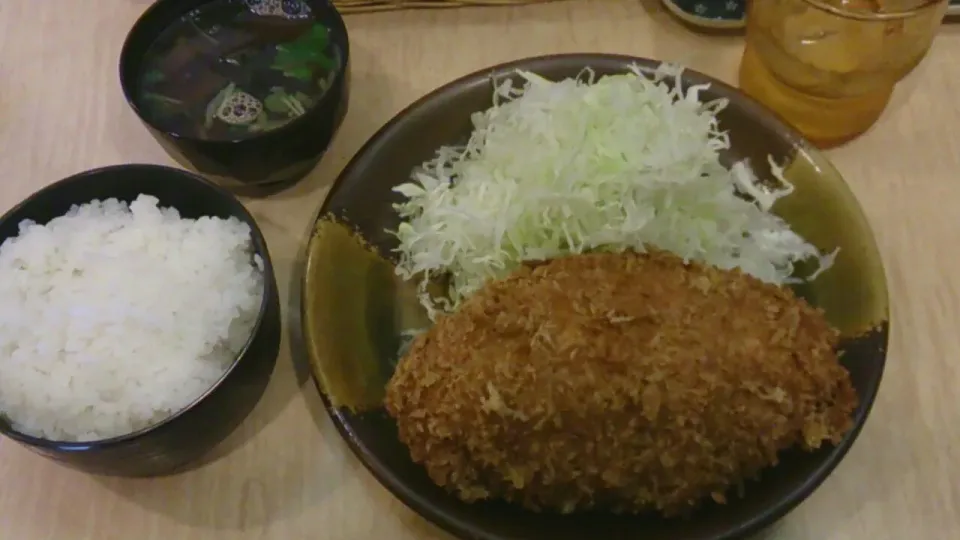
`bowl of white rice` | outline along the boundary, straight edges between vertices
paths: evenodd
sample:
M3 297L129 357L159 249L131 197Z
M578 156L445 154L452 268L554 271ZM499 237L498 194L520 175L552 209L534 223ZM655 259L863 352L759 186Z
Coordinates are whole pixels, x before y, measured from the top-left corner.
M134 164L107 167L78 174L40 190L0 218L0 433L45 456L84 471L104 475L151 476L175 472L206 454L240 424L260 399L272 373L279 349L281 330L279 297L266 243L252 216L232 194L192 173L163 166Z

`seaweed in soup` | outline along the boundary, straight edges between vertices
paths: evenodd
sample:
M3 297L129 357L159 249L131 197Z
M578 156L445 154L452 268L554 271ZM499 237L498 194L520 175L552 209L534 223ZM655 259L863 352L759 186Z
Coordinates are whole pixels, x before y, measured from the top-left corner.
M211 140L233 140L278 128L306 113L327 91L341 65L340 52L332 41L329 29L314 17L309 5L302 0L219 0L205 5L186 14L163 32L147 51L136 94L137 105L148 119L163 130L181 135Z

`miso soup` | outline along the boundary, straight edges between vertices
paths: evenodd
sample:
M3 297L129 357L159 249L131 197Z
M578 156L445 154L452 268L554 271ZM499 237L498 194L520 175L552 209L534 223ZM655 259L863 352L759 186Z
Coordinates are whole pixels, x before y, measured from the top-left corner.
M315 18L308 3L301 0L216 0L188 13L164 31L148 49L134 96L143 115L160 129L185 136L209 140L235 140L278 128L302 115L324 95L341 66L341 53L331 38L329 29Z

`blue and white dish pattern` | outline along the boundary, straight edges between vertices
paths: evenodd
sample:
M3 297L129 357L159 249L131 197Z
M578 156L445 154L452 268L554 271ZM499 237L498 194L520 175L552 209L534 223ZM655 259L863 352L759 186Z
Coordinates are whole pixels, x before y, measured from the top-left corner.
M716 28L733 28L745 26L747 0L661 0L666 8L680 18L689 23L698 26ZM946 15L951 16L960 16L960 0L949 0Z
M714 28L734 28L744 26L745 22L747 0L661 0L666 8L681 19L693 25Z

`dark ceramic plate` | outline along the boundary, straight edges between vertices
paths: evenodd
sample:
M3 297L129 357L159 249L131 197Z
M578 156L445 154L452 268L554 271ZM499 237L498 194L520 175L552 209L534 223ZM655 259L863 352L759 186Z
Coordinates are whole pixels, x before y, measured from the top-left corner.
M688 520L667 520L654 516L614 516L600 512L565 516L532 513L500 503L464 504L432 484L422 468L411 461L407 450L398 440L396 426L381 407L385 384L394 369L401 330L423 323L423 315L408 286L395 280L391 264L370 252L389 258L396 241L384 231L398 225L391 205L398 200L390 188L407 181L411 170L433 155L438 146L465 141L471 130L470 114L491 106L492 79L510 76L518 67L555 79L575 76L587 65L600 74L621 73L632 61L649 70L658 64L650 60L608 55L565 55L527 59L474 73L440 88L407 108L379 131L352 160L337 181L323 207L308 246L302 301L302 330L313 371L332 418L350 447L377 479L414 510L462 539L521 539L586 540L592 538L662 540L714 540L740 538L763 529L796 506L825 479L848 451L865 421L881 381L888 333L887 291L881 261L866 220L850 190L831 163L766 110L731 87L689 70L683 75L683 85L712 83L704 98L727 98L731 104L720 116L721 126L730 132L733 150L723 157L728 160L748 158L763 176L768 154L786 165L786 175L797 191L775 208L797 231L826 251L841 247L836 265L801 293L825 310L828 317L843 333L843 360L863 401L856 412L856 427L839 446L814 453L786 452L781 464L746 486L745 497L722 506L709 504ZM371 250L361 245L346 227L325 219L330 214L356 231Z

